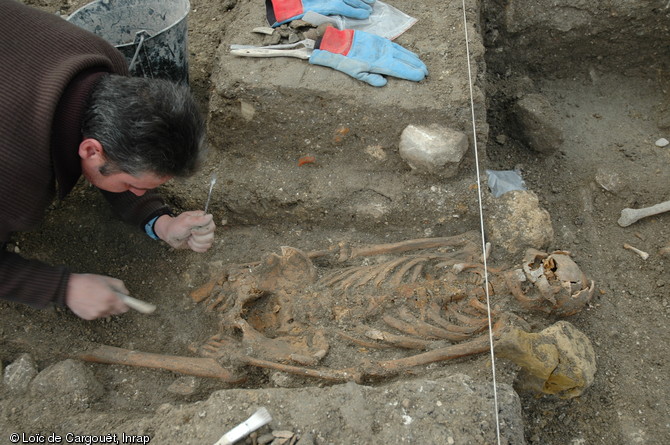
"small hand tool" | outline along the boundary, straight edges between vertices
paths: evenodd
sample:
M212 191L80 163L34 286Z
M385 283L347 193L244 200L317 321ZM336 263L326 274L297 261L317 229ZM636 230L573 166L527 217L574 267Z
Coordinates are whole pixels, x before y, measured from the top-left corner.
M239 56L250 57L294 57L302 59L309 59L315 46L315 41L311 39L305 39L303 40L289 44L281 44L264 46L242 45L230 44L231 54Z
M154 312L158 308L154 305L127 295L117 291L115 291L116 295L129 307L138 311L145 314L150 314Z
M214 445L231 445L253 432L272 421L272 417L265 407L262 407L248 419L231 430L219 439Z
M213 175L211 180L210 182L210 186L207 198L204 209L205 214L207 214L208 208L210 201L212 193L213 188L217 180L217 179L216 175Z

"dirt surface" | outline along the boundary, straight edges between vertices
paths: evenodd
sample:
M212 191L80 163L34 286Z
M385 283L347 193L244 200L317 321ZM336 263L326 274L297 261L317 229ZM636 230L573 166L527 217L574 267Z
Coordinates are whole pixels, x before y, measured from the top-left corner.
M661 137L670 138L669 98L670 73L658 65L631 76L632 70L594 64L559 76L501 62L501 51L492 56L487 86L489 135L483 162L487 168L502 170L519 168L529 188L539 196L541 205L550 212L555 235L550 248L569 250L584 272L598 284L591 306L568 320L591 339L596 352L598 369L594 383L581 397L565 400L520 392L526 442L533 444L670 444L670 351L668 257L660 250L670 242L667 215L653 216L624 229L617 224L621 209L644 207L669 199L670 151L654 144ZM9 247L52 264L67 264L72 271L104 274L121 278L136 297L159 304L159 309L152 317L133 312L106 320L85 322L63 309L38 311L19 305L0 303L0 359L5 367L24 353L31 354L40 370L70 357L96 343L163 354L193 356L190 346L204 341L218 331L218 316L195 303L187 296L225 264L252 262L287 245L308 251L326 248L342 241L353 243L390 242L425 236L446 236L479 228L470 224L477 221L475 213L448 225L415 219L392 225L333 221L322 215L305 224L281 215L261 221L231 209L241 208L234 187L215 199L212 206L218 226L215 246L205 254L174 251L116 220L97 191L82 182L64 201L54 203L40 232L17 235ZM99 428L105 416L111 424L156 413L165 403L182 406L205 400L215 391L232 387L215 379L199 379L188 396L167 389L180 377L172 372L107 365L87 364L104 387L104 396L87 406L67 410L91 412L89 428ZM192 0L189 31L191 86L206 112L212 87L210 77L227 16L236 5L236 1ZM535 153L518 141L507 117L512 102L527 93L542 93L557 110L556 119L565 139L558 152L550 155ZM2 393L1 411L9 427L27 432L48 432L62 424L63 406L31 396ZM210 173L217 172L223 184L235 185L246 172L209 164L205 172L192 180L167 187L166 197L179 211L204 204ZM452 370L484 380L490 377L488 357L475 357L440 366L439 372ZM48 11L69 15L85 1L37 0L25 2ZM313 382L298 380L283 384L256 370L244 387L311 386ZM501 360L499 382L512 384L515 368ZM499 21L491 19L486 30L490 47L501 44L490 37ZM646 261L623 247L625 242L649 253ZM298 170L284 181L300 183L303 171ZM246 141L235 141L235 133L228 135L233 149ZM476 183L472 166L462 173ZM541 328L555 320L546 320L533 327ZM288 130L300 131L300 122ZM332 443L328 437L314 443ZM429 403L429 396L415 403Z

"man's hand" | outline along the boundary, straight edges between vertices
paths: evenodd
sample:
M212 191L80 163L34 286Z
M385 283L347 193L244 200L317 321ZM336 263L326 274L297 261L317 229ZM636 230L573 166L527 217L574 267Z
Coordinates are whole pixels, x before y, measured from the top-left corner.
M116 292L128 293L124 283L120 280L105 276L90 274L71 274L69 278L65 303L76 315L85 320L91 320L112 315L116 315L124 313L128 310L128 306L116 295Z
M205 252L212 246L214 239L215 224L213 220L213 215L204 213L203 211L187 211L175 217L164 215L158 218L154 225L154 230L158 237L176 249L184 249L189 248L196 252Z

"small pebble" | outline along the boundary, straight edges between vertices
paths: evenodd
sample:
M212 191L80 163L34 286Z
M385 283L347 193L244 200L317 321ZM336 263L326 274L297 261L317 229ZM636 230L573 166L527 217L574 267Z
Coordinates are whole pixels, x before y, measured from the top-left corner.
M314 439L311 433L304 433L297 442L296 445L314 445Z
M263 435L258 438L258 444L260 445L264 445L269 443L273 441L275 437L272 434L268 433Z
M659 138L655 143L656 146L661 147L665 147L669 145L670 143L666 138Z
M293 437L294 433L291 431L279 430L281 431L272 431L272 435L277 438L284 438L291 439L289 438Z

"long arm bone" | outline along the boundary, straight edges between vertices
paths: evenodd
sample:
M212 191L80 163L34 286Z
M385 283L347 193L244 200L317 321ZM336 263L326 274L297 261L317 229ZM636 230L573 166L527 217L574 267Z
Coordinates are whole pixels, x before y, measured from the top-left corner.
M247 365L280 371L298 375L336 382L355 381L360 382L368 378L380 378L393 376L417 366L459 358L484 352L489 349L489 340L488 335L483 335L470 341L437 349L408 357L399 359L368 363L360 368L335 369L323 368L309 368L278 363L246 356L241 358Z
M475 241L478 235L475 231L471 231L463 234L449 237L414 239L394 243L370 245L359 247L352 247L343 243L333 249L314 251L306 254L311 259L334 254L340 262L344 262L348 260L360 257L366 257L384 254L395 254L418 250L442 247L461 248L466 248L459 254L463 257L460 261L470 261L476 257L474 249L467 249L468 246L472 247L476 245Z
M670 211L670 201L666 201L649 207L638 209L624 208L621 213L618 223L621 227L626 227L634 223L643 218L659 214Z

